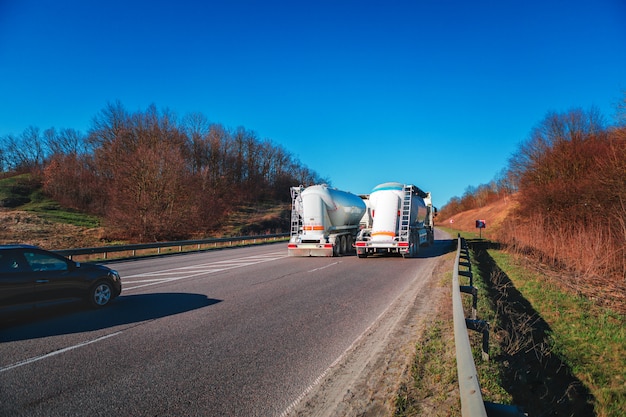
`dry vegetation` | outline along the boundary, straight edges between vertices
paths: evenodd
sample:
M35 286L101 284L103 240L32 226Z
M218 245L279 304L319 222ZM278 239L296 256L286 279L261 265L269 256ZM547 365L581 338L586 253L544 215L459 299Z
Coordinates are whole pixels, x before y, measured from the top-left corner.
M141 242L184 239L215 234L220 230L235 207L254 205L261 202L289 203L289 186L324 182L317 174L304 166L284 149L267 139L260 140L255 133L241 128L230 130L218 124L211 124L200 114L188 115L180 123L170 112L160 112L153 106L142 112L129 113L120 103L110 105L93 119L93 124L87 135L68 129L60 131L49 129L42 133L36 128L30 128L18 136L9 135L0 139L0 171L4 177L27 173L43 187L43 193L64 207L103 218L107 239ZM20 197L11 203L19 203Z
M103 245L102 234L102 228L88 228L47 220L34 213L20 210L5 210L0 210L0 244L7 244L20 243L37 245L43 248L52 250L85 247L95 247Z
M596 300L606 302L623 312L626 299L626 127L605 127L596 111L573 110L564 114L549 114L533 131L530 137L511 160L509 168L501 178L487 185L469 189L463 197L454 199L441 210L440 222L458 229L474 231L475 219L487 219L486 236L527 257L535 267L558 270L557 279L562 287Z

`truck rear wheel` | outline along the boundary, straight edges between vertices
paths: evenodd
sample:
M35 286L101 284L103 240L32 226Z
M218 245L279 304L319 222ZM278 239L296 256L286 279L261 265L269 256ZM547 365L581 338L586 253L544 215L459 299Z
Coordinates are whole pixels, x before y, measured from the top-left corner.
M346 253L352 253L354 248L353 247L352 235L347 235L346 238Z

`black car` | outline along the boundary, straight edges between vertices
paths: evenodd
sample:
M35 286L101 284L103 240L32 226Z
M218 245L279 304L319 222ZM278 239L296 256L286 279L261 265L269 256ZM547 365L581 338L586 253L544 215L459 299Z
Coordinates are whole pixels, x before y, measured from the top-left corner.
M121 292L121 279L117 272L103 265L78 263L56 254L34 246L26 245L0 245L0 312L5 311L19 310L44 304L76 299L83 299L95 308L103 307L111 303Z

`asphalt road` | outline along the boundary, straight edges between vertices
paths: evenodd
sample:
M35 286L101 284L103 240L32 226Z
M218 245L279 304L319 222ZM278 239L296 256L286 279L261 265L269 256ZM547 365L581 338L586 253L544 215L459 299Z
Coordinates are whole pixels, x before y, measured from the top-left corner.
M63 306L4 324L0 329L0 416L281 416L293 409L297 402L357 340L361 339L399 297L431 280L433 265L448 248L441 243L422 251L417 259L390 257L359 259L355 256L332 258L287 258L286 243L112 263L108 264L120 272L125 289L111 307L92 311L79 305Z

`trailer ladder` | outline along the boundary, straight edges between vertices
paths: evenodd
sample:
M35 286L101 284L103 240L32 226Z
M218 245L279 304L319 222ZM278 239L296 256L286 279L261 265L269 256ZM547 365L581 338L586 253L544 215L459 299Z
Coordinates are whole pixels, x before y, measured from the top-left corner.
M302 200L301 195L302 187L291 187L292 204L291 215L291 228L290 237L297 236L302 227L302 219L299 213L303 212L302 211Z
M413 187L412 185L404 185L403 190L403 196L401 204L400 222L399 233L399 241L409 241L410 227L411 203L412 199Z

